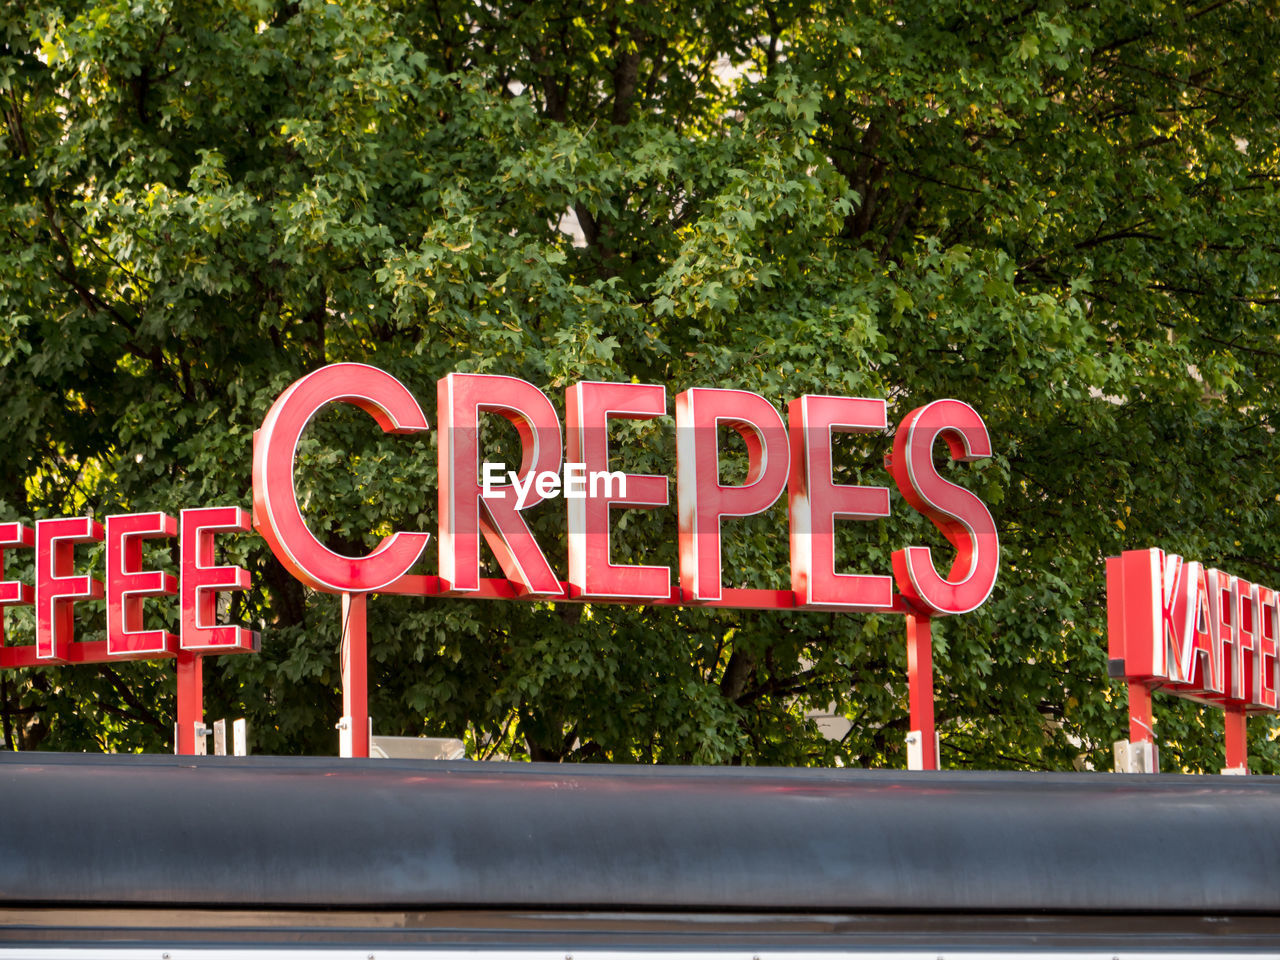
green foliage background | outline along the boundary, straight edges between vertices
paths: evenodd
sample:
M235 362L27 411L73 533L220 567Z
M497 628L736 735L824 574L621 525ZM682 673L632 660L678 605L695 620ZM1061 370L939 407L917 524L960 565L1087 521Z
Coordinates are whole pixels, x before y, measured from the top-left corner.
M520 375L556 399L579 378L758 390L779 405L806 392L887 397L892 422L929 399L963 397L985 416L998 455L956 473L993 508L1005 548L997 592L979 612L937 624L938 709L944 766L1105 769L1125 721L1122 689L1106 679L1104 558L1124 549L1157 545L1280 586L1272 533L1280 516L1273 432L1279 339L1277 7L1267 2L817 2L709 3L321 0L23 0L0 11L0 520L250 503L250 437L276 395L299 376L330 361L366 361L398 375L433 413L435 380L453 370ZM893 618L383 598L370 603L372 710L378 732L465 736L475 756L679 762L900 765L907 722L902 623ZM228 557L251 568L254 587L230 612L263 631L263 654L208 662L209 717L248 715L255 752L335 752L337 602L301 590L255 536L222 538ZM336 548L361 553L392 528L435 530L434 439L373 436L362 414L325 414L304 445L298 476L313 527ZM153 663L12 672L0 678L5 742L23 749L169 750L173 709L172 669ZM726 577L753 587L787 587L784 508L727 525ZM896 494L890 521L842 526L845 569L888 573L890 551L910 543L945 544ZM1221 767L1221 718L1161 699L1159 717L1165 769ZM675 564L675 509L623 515L615 548L620 559ZM670 419L616 428L620 465L640 473L674 473ZM841 480L882 483L887 437L863 437L842 448ZM855 723L844 741L825 741L804 712L833 703ZM564 517L543 505L533 524L563 575ZM1273 773L1280 760L1266 720L1251 720L1252 764ZM77 637L101 636L103 610L83 605ZM30 642L30 616L11 611L10 642Z

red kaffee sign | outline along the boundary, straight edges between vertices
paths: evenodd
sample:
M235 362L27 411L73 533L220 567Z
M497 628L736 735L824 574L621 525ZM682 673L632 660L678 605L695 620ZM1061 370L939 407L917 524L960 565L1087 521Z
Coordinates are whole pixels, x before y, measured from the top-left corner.
M1280 671L1276 645L1280 634L1280 595L1276 590L1155 548L1129 551L1107 560L1109 673L1128 682L1131 743L1154 744L1151 693L1156 690L1224 709L1226 766L1229 771L1247 772L1247 714L1277 712Z
M1280 599L1275 590L1154 548L1126 552L1108 564L1109 652L1113 675L1144 682L1167 693L1219 706L1230 704L1258 713L1276 712L1280 670L1277 660L1277 638L1280 634Z

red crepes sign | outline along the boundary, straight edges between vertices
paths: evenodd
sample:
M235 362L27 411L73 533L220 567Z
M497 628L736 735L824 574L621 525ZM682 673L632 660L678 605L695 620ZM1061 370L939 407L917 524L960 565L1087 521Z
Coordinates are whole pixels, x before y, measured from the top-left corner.
M1280 686L1280 666L1277 662L1277 640L1280 635L1280 597L1275 590L1154 548L1126 552L1107 561L1110 674L1169 694L1248 713L1277 712L1277 690Z
M986 602L999 569L999 542L993 518L984 501L939 473L933 450L942 440L952 460L971 461L992 456L990 437L978 412L958 399L935 400L908 413L898 428L886 468L908 504L929 518L955 548L956 557L945 573L938 570L929 546L907 545L893 554L892 571L848 573L835 570L835 524L889 516L889 488L838 484L833 477L833 437L838 432L881 432L887 428L887 404L880 398L804 396L789 403L786 417L762 395L742 390L697 387L674 397L679 568L614 563L611 548L613 508L655 509L669 506L669 477L611 471L608 429L610 420L658 418L671 413L664 385L582 382L566 389L563 425L551 399L533 384L510 376L452 373L437 383L438 477L437 574L411 573L430 540L427 532L396 531L365 557L339 555L321 543L307 527L294 490L294 467L299 439L311 419L329 403L349 403L368 413L385 433L422 433L431 427L413 392L389 373L371 366L343 362L322 368L297 381L275 400L253 442L254 525L292 575L317 590L346 594L383 593L829 610L914 612L927 617L966 613ZM790 591L726 587L721 545L724 520L766 512L785 494L789 506ZM565 498L568 552L563 581L522 514L557 497ZM521 461L516 469L485 462L479 437L482 416L502 416L520 437ZM737 431L747 446L747 477L740 485L721 482L720 426ZM494 555L504 577L483 578L481 543Z
M86 516L0 524L0 578L6 551L35 550L34 583L0 579L0 607L35 606L35 643L6 646L0 620L0 668L175 657L177 680L176 750L190 755L204 742L202 661L205 656L258 650L257 633L219 620L220 595L249 588L248 570L217 563L215 537L257 529L289 572L315 590L343 594L343 755L369 756L365 598L370 593L778 609L881 611L906 615L912 734L922 768L938 767L933 718L930 619L973 611L989 598L999 570L999 542L992 515L981 499L943 476L934 455L941 441L953 462L991 457L991 440L979 414L960 400L941 399L913 409L900 423L885 466L908 505L930 519L954 548L956 558L941 572L928 545L905 545L892 554L892 571L836 570L836 524L882 520L890 514L889 487L836 483L833 450L836 433L879 433L889 427L884 399L809 395L790 401L785 416L767 399L751 391L700 387L684 390L670 405L664 385L580 382L566 389L563 424L551 398L531 383L512 377L454 372L437 383L438 518L436 574L413 573L432 537L424 531L395 531L364 557L332 551L307 528L293 480L299 442L310 421L328 404L346 403L365 411L387 434L425 433L432 426L413 392L385 371L359 363L326 366L296 381L275 400L253 440L253 513L231 506L109 516L104 525ZM670 475L635 475L610 468L609 422L653 419L673 414L676 434L675 493L680 567L614 563L612 512L616 509L662 509L670 506ZM766 512L786 495L789 516L790 590L727 587L722 538L726 521ZM564 499L568 547L562 577L525 519L525 512ZM483 417L502 417L519 436L520 462L514 469L485 460L480 434ZM107 605L106 640L75 641L75 604L104 599ZM735 431L747 445L746 476L741 484L722 481L721 428ZM176 635L147 622L145 600L176 595L181 627ZM147 566L146 540L179 539L179 576ZM85 573L76 551L105 540L106 580ZM504 576L482 577L482 542L495 559Z
M940 573L928 546L906 545L892 554L892 571L843 572L836 569L835 524L883 519L891 512L888 487L836 484L833 469L834 434L882 432L889 426L883 399L809 395L790 401L786 417L763 396L739 389L691 388L674 397L679 568L613 562L611 511L622 508L656 509L670 506L670 477L624 473L610 469L609 421L644 420L671 415L665 386L651 384L580 382L566 389L563 425L551 399L534 385L514 377L453 373L437 383L438 477L437 574L411 574L431 539L427 532L395 532L365 557L344 556L328 548L307 528L294 488L294 466L299 440L311 419L329 403L347 403L366 411L386 433L424 433L432 427L413 392L387 372L368 365L341 362L300 378L277 398L254 437L252 525L295 577L319 591L543 599L760 608L911 612L927 617L970 612L986 601L996 581L1000 546L991 512L976 495L941 476L933 456L940 440L953 460L970 461L992 456L991 442L981 416L961 400L941 399L912 410L900 423L886 467L907 504L929 517L956 550L949 569ZM215 561L215 536L251 530L250 515L239 507L198 507L173 516L160 512L109 516L104 525L88 517L43 518L34 524L0 523L0 578L6 550L35 549L35 583L0 579L0 606L35 606L35 645L5 646L0 632L0 668L257 650L256 633L217 621L218 594L248 588L249 571ZM785 494L789 509L790 591L726 587L721 538L726 521L767 511ZM525 521L524 513L559 496L565 500L568 552L564 581ZM520 434L521 463L511 471L483 461L479 430L482 416L504 417ZM747 477L740 485L721 482L720 427L735 430L747 443ZM75 604L106 600L106 641L75 641ZM143 541L177 537L180 543L178 576L144 566ZM181 626L177 635L145 624L145 599L178 596ZM105 581L77 569L77 549L105 541ZM1221 688L1220 656L1186 654L1207 671L1206 690ZM482 577L482 542L498 561L503 578ZM1138 658L1132 664L1156 663L1173 684L1185 674L1158 657ZM1255 609L1272 609L1275 594L1265 590Z

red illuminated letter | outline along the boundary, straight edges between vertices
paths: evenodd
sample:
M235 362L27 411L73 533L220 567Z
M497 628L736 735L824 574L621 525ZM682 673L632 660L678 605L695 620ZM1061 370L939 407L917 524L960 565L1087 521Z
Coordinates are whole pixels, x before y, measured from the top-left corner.
M217 593L248 589L250 581L249 572L238 566L215 566L214 533L251 530L248 512L238 507L209 507L181 510L181 597L180 636L182 650L221 653L257 651L258 635L249 629L216 623Z
M1218 585L1219 570L1206 570L1199 562L1189 561L1186 565L1192 599L1191 633L1183 647L1179 673L1192 691L1221 693L1223 688L1221 675L1222 649L1220 629L1221 615L1221 597Z
M1231 614L1229 640L1231 654L1224 673L1227 679L1226 692L1229 699L1241 702L1250 701L1254 695L1253 682L1256 664L1260 650L1261 625L1260 621L1259 586L1241 578L1231 577L1229 582Z
M1277 686L1279 680L1277 658L1277 639L1280 635L1280 607L1276 591L1266 587L1258 587L1259 625L1258 649L1253 660L1253 673L1251 687L1251 704L1270 711L1277 709Z
M36 523L36 549L37 569L35 595L37 611L36 624L36 656L39 661L66 662L73 641L74 625L73 605L75 601L103 597L103 582L90 576L74 576L74 546L79 543L101 542L104 537L103 527L87 516L41 520Z
M320 542L306 525L297 502L293 474L297 446L305 426L324 405L333 402L350 403L365 411L388 433L413 433L429 429L424 413L407 388L387 372L363 364L343 363L324 367L296 381L275 402L254 438L254 524L283 565L304 584L326 592L371 592L391 584L409 571L430 539L427 533L397 532L382 541L368 556L355 558L336 553Z
M480 568L479 536L482 532L506 576L522 593L562 597L563 589L519 511L541 503L545 495L533 486L535 476L560 473L562 440L559 417L547 396L525 380L502 376L453 373L438 382L439 576L446 591L463 592L479 590ZM523 458L516 477L525 485L523 497L518 497L512 484L492 484L487 498L478 480L480 465L479 420L481 412L497 413L513 424L519 434Z
M35 548L35 533L31 528L16 522L0 523L0 576L3 576L3 551L14 548ZM32 605L35 600L35 592L32 586L16 580L0 581L0 607L19 605ZM0 646L3 646L5 637L2 610L0 610Z
M658 385L582 382L566 390L568 449L565 491L568 515L569 580L576 594L585 597L611 597L631 599L666 598L670 596L670 571L668 567L616 565L610 561L610 505L633 507L657 507L669 504L667 476L615 474L625 486L625 496L596 495L591 479L609 473L607 422L609 418L651 419L666 414L665 387ZM581 494L571 485L569 469L581 464Z
M775 502L787 483L789 457L786 429L778 412L764 397L749 391L694 387L676 396L677 461L677 493L679 522L681 587L687 601L717 601L722 599L720 521L723 516L748 516L764 512ZM723 422L744 437L748 450L747 483L738 487L719 483L718 426Z
M893 584L892 576L839 574L835 572L835 520L840 519L876 519L890 515L889 488L835 484L833 480L832 440L834 431L865 433L887 428L886 405L884 400L841 397L804 396L789 403L789 433L791 446L789 496L792 589L797 593L797 604L867 610L884 609L892 606Z
M143 630L143 598L177 594L177 578L159 571L143 571L142 540L176 536L178 520L164 513L154 513L108 516L106 523L107 557L107 652L112 658L141 659L176 653L178 638L162 629Z
M958 553L946 579L937 574L929 547L913 546L893 553L894 572L900 592L912 603L936 615L968 613L983 604L994 587L999 565L999 544L994 521L985 504L971 492L948 481L939 474L933 460L933 447L940 437L946 441L953 460L971 461L992 456L991 444L984 422L974 409L961 401L948 399L932 402L909 413L896 433L890 470L899 489L910 505L932 520Z

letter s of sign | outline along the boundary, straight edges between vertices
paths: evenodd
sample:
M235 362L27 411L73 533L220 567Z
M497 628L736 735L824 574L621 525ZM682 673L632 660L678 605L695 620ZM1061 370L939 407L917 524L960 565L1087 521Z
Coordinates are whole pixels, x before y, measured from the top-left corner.
M967 613L982 605L995 585L999 564L999 546L995 523L986 505L973 493L941 477L933 461L933 448L939 438L946 440L953 460L971 461L992 456L989 434L981 417L968 403L944 398L909 412L897 431L889 468L900 491L911 506L929 518L958 552L946 579L936 573L929 546L911 546L893 553L892 562L899 590L912 605L936 616Z
M303 430L315 414L329 402L351 403L372 416L386 433L424 432L430 428L422 409L408 389L390 374L365 364L340 363L321 368L293 383L274 403L254 437L253 486L253 524L281 562L297 579L318 590L329 592L371 592L387 586L407 573L428 543L429 533L399 531L384 540L366 557L350 557L336 553L321 543L305 524L297 500L293 476L297 447Z

